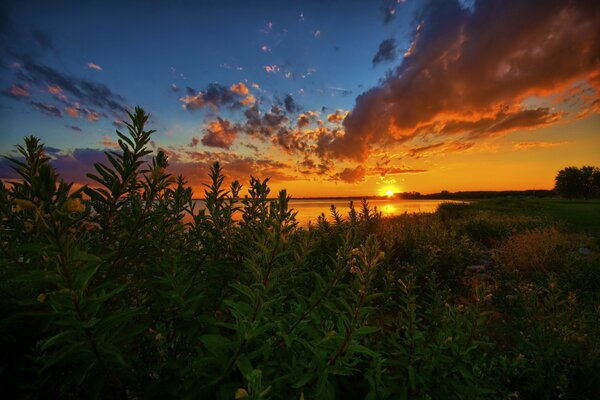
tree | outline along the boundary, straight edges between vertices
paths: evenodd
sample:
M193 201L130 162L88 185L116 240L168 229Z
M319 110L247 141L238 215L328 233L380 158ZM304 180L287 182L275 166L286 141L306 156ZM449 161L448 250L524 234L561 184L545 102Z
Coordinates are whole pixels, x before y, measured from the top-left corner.
M598 167L588 166L584 166L580 168L572 166L563 169L558 172L555 181L555 192L561 196L570 199L582 197L586 198L586 199L600 195L600 170Z

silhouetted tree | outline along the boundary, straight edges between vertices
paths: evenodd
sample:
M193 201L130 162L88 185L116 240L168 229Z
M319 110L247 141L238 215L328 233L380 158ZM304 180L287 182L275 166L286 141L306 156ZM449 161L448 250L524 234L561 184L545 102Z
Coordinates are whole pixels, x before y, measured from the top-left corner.
M586 198L586 199L600 195L600 169L592 166L584 166L580 168L572 166L563 169L559 171L555 179L555 192L561 196L570 199L582 197Z

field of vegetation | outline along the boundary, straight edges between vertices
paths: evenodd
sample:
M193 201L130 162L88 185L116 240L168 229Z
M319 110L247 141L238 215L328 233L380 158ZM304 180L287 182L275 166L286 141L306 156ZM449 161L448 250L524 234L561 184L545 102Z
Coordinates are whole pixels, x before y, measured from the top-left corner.
M73 190L73 185L59 181L37 138L28 137L19 149L22 157L12 161L22 181L0 185L0 301L2 348L0 355L0 391L10 398L38 398L407 399L593 399L600 391L600 268L598 203L520 200L485 201L468 204L442 204L436 213L382 218L365 202L347 213L332 208L330 217L303 229L297 225L285 190L273 196L266 180L250 179L247 192L237 181L225 188L223 172L216 163L207 179L204 210L195 210L191 192L183 177L170 177L166 155L151 155L147 147L152 131L146 131L147 114L136 108L126 134L118 133L121 151L108 152L106 164L96 164L95 186ZM240 220L231 216L241 209Z

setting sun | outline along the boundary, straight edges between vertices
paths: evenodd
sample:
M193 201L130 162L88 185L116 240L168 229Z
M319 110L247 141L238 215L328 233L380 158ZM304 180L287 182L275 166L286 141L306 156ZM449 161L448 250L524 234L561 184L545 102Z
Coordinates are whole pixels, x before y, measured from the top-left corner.
M394 195L394 191L390 189L389 188L386 192L387 197L390 198Z

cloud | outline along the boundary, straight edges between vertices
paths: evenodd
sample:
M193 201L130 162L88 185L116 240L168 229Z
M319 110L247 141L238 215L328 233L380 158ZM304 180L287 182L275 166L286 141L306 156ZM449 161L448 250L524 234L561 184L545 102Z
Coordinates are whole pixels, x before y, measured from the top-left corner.
M393 61L397 56L395 39L390 38L384 40L380 43L378 51L374 57L372 61L374 66L382 62L387 61Z
M90 62L85 65L89 68L92 69L99 71L101 71L103 70L102 67L94 63Z
M315 38L319 38L321 35L321 31L318 29L314 31L313 34L313 35Z
M67 125L67 127L74 131L78 132L82 132L82 129L76 126L72 125Z
M41 49L46 50L55 50L54 47L51 37L48 34L38 30L36 30L32 33L32 37L37 46Z
M348 183L355 183L364 180L366 173L366 169L361 165L354 168L346 168L342 171L334 176L334 180L341 180Z
M203 145L211 147L217 147L227 149L232 145L237 135L238 127L233 124L229 121L219 117L216 121L211 122L206 129L201 141Z
M194 147L197 146L200 141L198 137L197 136L193 136L191 141L189 145L190 147Z
M300 107L297 105L293 98L291 94L286 94L284 101L285 110L289 113L295 113L299 111L300 111Z
M464 8L458 1L428 2L417 17L418 25L414 32L411 45L400 64L376 86L358 96L354 108L344 121L345 134L331 141L325 149L332 157L360 160L367 159L373 148L395 142L400 143L431 133L424 126L440 129L439 133L467 132L470 138L482 139L486 136L523 128L535 128L559 121L564 114L559 111L537 106L527 106L525 100L558 94L574 83L583 80L591 84L600 67L600 13L597 5L586 1L553 2L539 1L506 2L499 0L475 0L472 7ZM509 111L502 111L506 105Z
M97 122L99 119L99 114L96 112L86 109L85 108L86 118L87 120L91 122Z
M107 148L119 149L120 148L119 144L108 135L104 135L102 136L102 140L99 144Z
M396 14L396 4L401 2L397 0L384 0L381 6L381 10L383 14L383 22L386 24L390 23L395 18Z
M261 50L264 52L269 52L269 53L271 52L271 48L269 46L265 45L263 45L262 47L261 45Z
M31 60L23 60L21 67L16 72L17 77L21 83L42 89L54 91L59 100L70 107L75 106L67 101L67 96L72 99L73 103L79 103L88 108L95 108L107 111L117 118L123 118L127 108L124 98L110 90L106 85L88 80L75 77L59 71L49 66L35 62Z
M20 85L12 85L8 91L9 94L14 97L30 97L30 92L24 87Z
M416 158L420 158L425 156L429 156L437 154L455 152L465 151L470 149L474 146L473 142L452 141L450 142L442 142L430 145L423 146L409 149L405 155Z
M51 156L50 163L57 171L61 179L67 182L75 182L83 184L88 184L93 183L86 175L87 173L94 172L93 164L99 162L107 164L106 157L102 150L85 148L81 148L68 152L58 149L54 149L46 147L47 154ZM18 177L11 167L11 163L4 158L0 158L0 178L5 179L13 179Z
M387 175L392 175L415 174L424 173L429 171L425 169L414 169L394 167L389 167L379 166L370 170L370 174L371 173L384 177Z
M290 120L281 106L276 105L272 105L269 111L262 113L257 102L243 112L246 120L242 128L247 134L255 136L270 137Z
M56 107L54 105L32 101L29 103L31 104L39 111L48 116L61 118L60 117L62 116L62 112Z
M311 111L307 111L307 112L300 114L297 119L296 123L298 128L302 128L317 120L319 114L317 112Z
M328 114L326 119L330 122L334 123L338 123L342 122L345 118L347 116L348 112L343 112L345 111L341 109L337 109L334 114Z
M572 143L569 141L531 141L529 142L523 142L515 143L514 148L518 150L527 150L535 148L550 148L563 146Z
M266 72L271 73L275 73L281 70L281 67L275 64L271 65L268 65L263 67Z
M239 108L244 100L243 96L248 94L248 88L241 82L228 87L215 82L208 84L205 90L194 93L192 88L188 88L188 95L178 100L183 103L182 107L186 110L191 111L207 107L210 107L213 111L217 111L223 106L228 106L231 108Z
M67 114L68 115L73 118L78 118L79 116L79 109L76 107L65 107L65 111Z
M233 92L243 96L249 94L249 90L247 86L242 82L238 82L240 83L233 84L230 86L230 90Z

